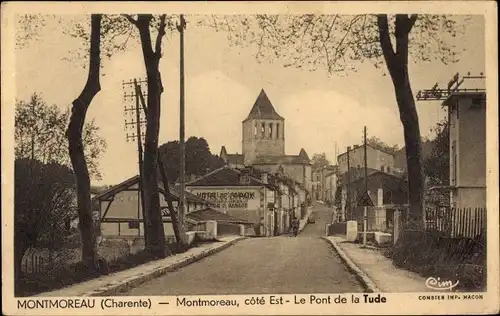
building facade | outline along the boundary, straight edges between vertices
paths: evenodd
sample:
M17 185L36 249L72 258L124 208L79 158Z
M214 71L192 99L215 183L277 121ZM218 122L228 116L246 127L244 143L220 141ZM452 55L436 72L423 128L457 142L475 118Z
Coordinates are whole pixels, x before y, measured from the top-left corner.
M316 168L312 171L312 185L313 199L320 200L326 203L333 203L337 186L337 166L328 165Z
M114 237L118 236L125 237L136 237L144 236L144 224L139 186L139 176L134 176L95 197L95 200L99 202L99 214L101 235L104 237ZM165 234L165 236L173 236L174 234L168 206L165 197L165 192L163 188L163 184L159 184L160 193L160 207L162 211L162 218ZM204 209L212 206L211 202L202 199L186 191L186 211L188 215L191 212ZM171 187L170 194L174 208L178 208L179 193L177 188Z
M391 174L394 173L394 162L395 158L394 154L390 153L374 147L368 145L366 146L367 152L367 167L371 169L379 170L383 172ZM365 164L364 163L364 146L354 145L352 149L349 150L349 168L364 168ZM339 174L343 174L347 172L348 169L347 152L338 155L338 170Z
M442 104L448 107L450 135L450 183L451 191L450 202L453 207L460 208L467 208L486 207L486 92L453 92Z
M393 227L393 219L395 211L402 211L406 212L408 208L408 194L407 183L405 179L399 176L394 175L379 171L373 171L368 177L368 193L374 206L367 206L367 231L380 231L391 232ZM353 197L351 201L352 205L351 208L353 213L351 219L357 221L359 225L363 225L364 207L357 204L365 190L365 177L358 177L355 181L351 182L350 187Z
M282 173L302 184L308 195L312 190L312 170L310 160L305 150L301 149L298 155L285 155L285 119L278 114L275 109L264 90L261 91L245 120L242 121L242 154L228 154L225 146L222 147L220 156L224 160L226 164L236 168L241 168L244 166L251 166L255 168L271 174Z
M300 195L295 185L291 180L276 174L272 174L250 167L239 169L228 166L224 166L192 182L186 183L186 190L200 198L213 203L213 208L230 216L241 219L254 224L254 234L262 236L275 236L288 232L293 216L300 214Z

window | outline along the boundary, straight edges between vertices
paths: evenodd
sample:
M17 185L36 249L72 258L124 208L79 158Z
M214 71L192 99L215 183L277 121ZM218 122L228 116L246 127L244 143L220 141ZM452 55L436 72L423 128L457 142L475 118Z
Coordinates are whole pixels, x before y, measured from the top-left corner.
M279 139L280 135L280 130L279 132L280 125L278 122L276 125L276 138Z
M391 171L391 170L390 166L387 166L387 173L390 173Z
M128 222L128 225L129 229L139 229L139 222Z
M274 124L270 123L269 125L268 136L270 138L272 138L272 129L273 131L272 125Z
M261 133L262 137L265 137L265 123L262 123L261 126Z
M381 171L384 172L384 166L382 164L381 168Z
M240 183L243 184L248 184L250 182L250 178L249 175L243 174L245 175L241 175L240 178Z
M258 136L257 135L258 127L257 128L257 123L255 123L254 126L254 137Z
M383 200L382 204L393 204L392 195L392 191L386 190L384 190L383 196Z

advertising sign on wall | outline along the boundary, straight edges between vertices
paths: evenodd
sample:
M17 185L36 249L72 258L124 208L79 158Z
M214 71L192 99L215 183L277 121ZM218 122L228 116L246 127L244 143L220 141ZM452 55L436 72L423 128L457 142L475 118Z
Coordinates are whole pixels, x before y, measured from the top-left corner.
M214 208L225 208L246 209L250 207L248 202L259 198L255 191L221 191L213 190L215 191L210 191L194 192L198 197L215 203Z

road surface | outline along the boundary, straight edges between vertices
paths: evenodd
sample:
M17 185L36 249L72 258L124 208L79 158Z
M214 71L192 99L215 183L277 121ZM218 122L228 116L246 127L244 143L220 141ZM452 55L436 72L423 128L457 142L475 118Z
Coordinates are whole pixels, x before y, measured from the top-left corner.
M145 283L120 295L142 296L153 295L205 295L228 294L255 294L274 293L278 294L301 293L326 293L363 292L362 288L355 278L346 268L334 252L328 243L320 238L324 234L326 221L331 220L331 212L320 204L315 208L316 218L316 223L306 228L297 238L284 236L263 238L251 238L240 241L227 249L180 269Z

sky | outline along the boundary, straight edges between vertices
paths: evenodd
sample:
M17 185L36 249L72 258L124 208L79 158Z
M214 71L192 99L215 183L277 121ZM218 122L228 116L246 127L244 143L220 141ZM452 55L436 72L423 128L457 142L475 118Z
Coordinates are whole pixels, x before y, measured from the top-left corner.
M258 63L254 57L255 47L231 47L225 33L191 23L185 32L186 136L205 137L213 154L219 154L222 145L226 146L229 153L241 153L241 123L250 110L261 89L265 90L278 113L285 118L285 154L298 154L303 147L309 155L325 152L329 161L334 162L335 147L340 154L350 145L361 143L363 127L367 125L368 137L375 136L387 143L404 146L403 134L392 83L389 76L382 76L380 71L368 63L360 64L357 72L329 74L322 68L312 72L269 62ZM68 108L84 86L87 76L86 70L81 66L86 60L76 60L73 53L82 43L64 34L60 25L49 21L41 30L40 36L25 47L16 51L16 99L26 100L36 91L49 103ZM102 179L92 184L116 184L138 173L136 144L126 142L125 122L122 80L145 77L145 69L140 48L136 45L131 45L126 51L103 61L102 89L94 99L88 111L87 118L94 119L107 143L107 149L99 161ZM484 20L480 17L470 19L463 36L457 39L457 45L464 50L459 62L449 65L440 62L416 63L410 60L409 72L413 91L432 87L437 82L444 87L455 73L485 72ZM160 66L163 88L159 144L178 139L179 131L179 36L177 32L169 32L165 41ZM431 128L447 116L437 102L416 102L422 136L432 137Z

